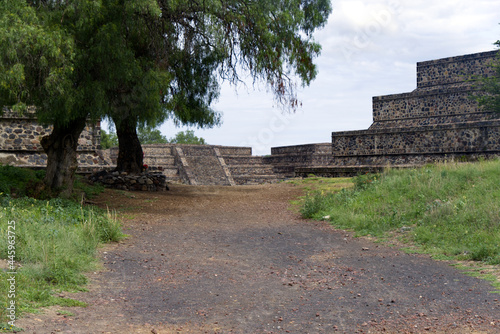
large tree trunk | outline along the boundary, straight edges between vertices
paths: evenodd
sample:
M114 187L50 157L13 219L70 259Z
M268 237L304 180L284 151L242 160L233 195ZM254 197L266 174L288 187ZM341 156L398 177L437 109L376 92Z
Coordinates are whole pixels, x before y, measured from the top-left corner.
M119 143L119 150L116 171L124 171L133 174L141 173L143 169L143 153L140 141L139 141L136 128L137 126L137 122L135 118L130 116L119 119L113 118L116 127L116 131Z
M46 174L44 181L46 185L51 191L51 195L59 195L65 197L69 197L72 192L75 172L78 166L77 155L78 139L86 124L86 117L82 117L74 120L64 125L55 125L51 134L42 138L41 145L48 157L47 163Z

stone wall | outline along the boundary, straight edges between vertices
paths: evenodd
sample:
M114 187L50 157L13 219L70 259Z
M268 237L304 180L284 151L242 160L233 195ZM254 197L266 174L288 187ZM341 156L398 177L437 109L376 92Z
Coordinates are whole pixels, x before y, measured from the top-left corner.
M459 87L454 86L423 91L417 91L409 93L376 97L373 98L373 116L374 122L369 129L378 129L402 127L414 127L430 125L477 121L481 121L485 119L493 118L495 114L482 111L474 100L470 99L471 87L463 85Z
M40 144L40 141L43 136L51 134L52 126L43 126L38 123L33 109L21 114L8 110L4 110L1 118L0 116L0 164L6 164L20 166L45 167L47 162L47 157ZM100 151L100 122L93 124L88 124L83 131L79 138L77 151L78 153L78 162L82 169L90 169L93 167L101 167L109 164L106 160L104 152Z
M417 63L417 89L410 93L396 94L384 96L373 97L373 123L370 129L379 128L409 127L462 122L478 121L491 118L495 116L480 109L475 101L469 98L473 88L473 78L479 76L491 76L494 72L490 65L497 55L497 51L481 53L435 60Z
M277 182L277 177L273 174L272 166L264 163L262 157L252 155L252 149L248 147L220 146L216 145L190 145L168 144L154 144L152 145L143 145L144 157L144 163L148 165L148 169L161 171L166 176L166 180L171 183L181 183L195 185L240 185L270 183ZM110 154L112 162L116 163L118 148L112 148Z
M281 179L293 177L295 176L295 169L301 167L324 166L332 165L332 147L331 143L318 143L316 144L311 144L288 146L271 148L271 155L264 158L264 162L273 166L274 173Z
M489 66L493 58L497 55L497 51L485 52L427 61L417 62L417 88L423 88L435 86L443 86L455 83L461 83L466 82L475 76L490 76L494 74L494 70Z
M454 159L466 160L500 155L500 115L482 110L470 96L474 88L472 78L476 76L488 76L493 74L490 65L498 53L494 51L417 63L417 88L414 92L373 97L373 118L374 122L368 130L339 132L332 133L332 165L340 166L379 165L417 165L431 162Z
M483 111L470 96L474 88L472 78L479 76L490 76L495 73L489 65L497 55L497 51L493 51L417 63L417 88L412 92L373 97L373 123L368 130L333 132L331 144L311 144L272 148L271 155L263 160L272 165L275 173L281 178L310 175L350 176L365 172L378 171L385 166L406 167L453 159L461 161L472 160L482 157L487 158L500 155L500 115Z
M402 154L438 154L445 153L461 154L477 152L489 152L498 153L500 146L500 120L467 123L455 123L409 128L395 128L333 133L332 142L335 148L334 154L340 156L381 155Z
M252 148L246 147L159 144L142 146L145 154L144 162L149 166L149 170L161 172L166 181L201 185L222 184L226 185L267 183L295 176L305 176L311 173L326 175L348 176L367 171L376 171L385 166L413 166L431 162L453 159L467 160L500 155L500 116L480 109L475 101L468 97L474 88L470 78L477 76L491 76L493 72L489 65L498 53L493 51L417 63L417 88L412 92L373 97L373 123L368 130L338 132L332 133L332 142L271 148L271 156L260 157L252 156ZM38 125L32 113L18 115L7 111L0 121L0 162L28 166L46 166L46 157L40 146L40 138L50 132L51 128ZM116 161L117 147L107 152L99 150L100 128L97 124L87 127L80 138L78 147L80 171L113 166Z

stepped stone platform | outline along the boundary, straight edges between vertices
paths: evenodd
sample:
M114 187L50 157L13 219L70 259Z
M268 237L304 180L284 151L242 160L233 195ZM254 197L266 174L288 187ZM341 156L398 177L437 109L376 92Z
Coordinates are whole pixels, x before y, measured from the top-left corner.
M0 115L0 164L34 168L45 168L47 163L47 156L40 144L40 141L43 136L50 134L52 130L52 126L43 126L38 123L36 118L34 109L29 109L25 112L19 113L7 109L3 109ZM109 159L106 152L100 149L100 122L87 124L79 138L77 152L78 156L79 170L82 172L86 172L96 168L104 168L109 167Z
M271 156L252 156L252 149L248 147L160 144L142 146L145 154L144 163L148 165L150 171L163 173L166 181L196 185L237 185L271 183L291 177L305 177L311 174L322 176L350 176L379 171L388 166L400 168L410 167L446 160L466 161L500 156L500 115L482 110L470 96L474 91L474 78L480 76L491 76L495 74L490 65L497 55L498 51L492 51L417 63L417 87L413 92L373 97L373 124L365 130L333 132L331 143L319 143L271 148ZM46 164L46 157L39 143L40 138L51 131L50 127L43 127L37 124L33 112L19 115L5 109L0 121L0 163L20 166L44 168ZM79 172L83 173L112 168L116 164L117 148L106 151L100 150L100 127L98 123L87 127L80 137L78 149L79 159Z
M388 166L401 168L448 160L465 161L500 156L500 115L482 110L470 96L474 89L474 77L494 75L494 70L490 65L497 56L498 51L492 51L417 63L417 87L413 92L373 97L373 124L366 130L333 132L331 144L314 144L273 148L271 157L266 159L275 166L274 171L282 177L298 176L303 177L312 174L320 176L348 176L381 170Z
M245 185L277 182L278 178L273 172L272 166L264 163L262 156L252 156L252 149L248 147L240 147L205 145L153 144L155 145L143 145L144 157L144 162L150 170L161 170L169 183L183 183L193 185ZM116 162L117 148L111 148L111 160Z
M296 176L295 171L298 168L302 168L316 166L327 166L332 164L332 148L331 143L320 143L316 144L312 144L289 146L271 148L271 156L264 157L264 162L272 166L274 173L281 179L291 178Z
M500 154L500 115L482 110L470 96L474 89L473 78L477 76L490 76L494 74L493 70L489 65L497 55L497 51L481 53L435 60L417 63L417 89L409 93L373 97L373 123L368 130L339 132L332 133L332 165L337 166L418 165L447 160L472 160L482 157L492 157Z

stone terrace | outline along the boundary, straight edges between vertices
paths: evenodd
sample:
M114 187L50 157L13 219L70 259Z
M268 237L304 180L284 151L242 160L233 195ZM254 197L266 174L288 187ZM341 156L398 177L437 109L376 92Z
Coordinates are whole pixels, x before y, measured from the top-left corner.
M33 110L29 110L24 113L18 113L8 110L4 110L0 118L0 164L6 164L15 165L21 167L46 168L47 157L40 144L40 139L44 136L49 134L53 129L49 126L42 126L37 121ZM95 167L103 168L109 165L109 160L105 157L106 153L100 150L100 123L87 125L79 137L77 150L79 167L81 171L85 170L89 170Z
M273 183L278 180L277 176L273 173L272 166L264 163L262 156L252 156L252 149L248 147L239 147L204 145L153 144L155 145L142 145L145 154L144 163L153 170L162 170L169 183L182 183L194 185L242 185L268 183ZM117 148L112 148L111 157L114 162L117 155Z
M324 176L351 176L361 173L378 171L388 166L399 167L415 166L433 162L453 159L461 161L500 155L500 116L480 109L475 101L469 97L474 88L470 79L476 76L491 76L494 72L489 65L496 56L498 51L492 51L417 63L417 87L414 92L373 97L373 123L368 130L332 132L332 142L271 148L271 156L252 156L252 149L248 147L197 145L144 145L145 161L152 171L161 171L168 181L196 185L235 185L271 183L281 179L312 174ZM50 132L50 128L38 125L32 112L21 115L6 111L0 121L0 163L34 167L46 167L46 157L39 143L40 137ZM117 147L107 151L100 150L100 128L98 124L87 127L80 137L78 150L80 172L113 167L117 153Z
M327 165L319 165L306 167L298 166L299 175L317 172L328 175L328 168L334 176L339 170L345 174L352 170L352 174L364 170L368 171L379 169L389 165L397 167L412 166L447 160L472 160L482 157L491 157L500 155L500 117L493 113L486 112L480 108L474 100L469 97L474 88L471 79L475 76L488 76L493 74L493 69L489 65L496 56L498 51L480 53L417 63L417 88L414 92L377 97L373 97L373 123L368 130L336 132L332 133L332 158Z

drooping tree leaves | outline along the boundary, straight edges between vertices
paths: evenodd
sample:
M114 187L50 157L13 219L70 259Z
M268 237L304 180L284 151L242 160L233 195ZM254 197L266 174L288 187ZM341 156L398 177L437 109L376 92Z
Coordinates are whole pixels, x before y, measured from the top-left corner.
M70 0L34 1L10 0L0 2L0 102L4 105L22 107L34 105L41 121L55 125L56 130L44 148L48 150L63 146L69 150L49 157L48 165L69 161L62 156L72 153L77 133L71 127L89 118L94 120L107 117L115 122L123 159L133 157L133 161L123 161L128 168L139 169L142 164L142 154L136 131L137 125L154 127L169 118L180 124L208 127L220 124L222 116L210 107L219 96L220 82L226 80L235 84L248 75L256 82L264 82L282 105L294 109L299 105L294 87L299 83L308 85L318 72L312 60L319 55L320 47L313 39L313 32L325 24L331 9L329 0L126 0ZM54 187L68 186L69 178L57 183L50 182L51 175L47 173L47 183ZM56 170L73 169L74 165L61 165ZM70 136L72 140L63 142L65 136Z

